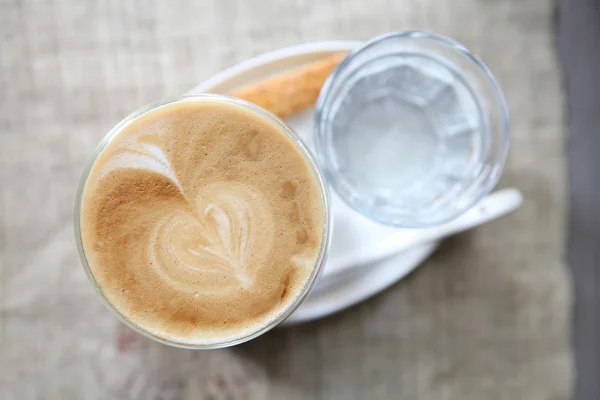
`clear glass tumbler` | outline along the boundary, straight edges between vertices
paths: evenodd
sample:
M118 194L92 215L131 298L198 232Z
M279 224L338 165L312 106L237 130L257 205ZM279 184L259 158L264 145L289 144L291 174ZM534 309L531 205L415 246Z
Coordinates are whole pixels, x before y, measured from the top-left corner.
M126 117L112 129L99 144L83 173L76 196L74 215L75 229L75 238L84 269L99 296L107 307L117 315L121 321L134 330L152 339L171 346L194 349L211 349L227 347L242 343L252 339L264 333L278 325L294 312L307 296L317 280L325 263L330 237L330 215L328 189L325 184L321 173L309 151L297 136L287 125L267 111L253 104L228 96L212 94L189 95L176 99L158 102L139 109ZM204 342L200 340L196 343L178 341L156 335L134 322L132 317L120 312L105 294L95 278L82 241L81 224L85 222L81 220L82 198L89 175L96 161L108 143L122 132L125 127L133 122L142 115L172 104L180 102L205 102L203 101L224 103L241 107L272 123L295 144L298 151L304 158L312 171L320 189L324 225L320 249L311 275L295 299L279 314L251 332L243 331L237 336Z
M423 32L389 33L369 41L349 55L330 76L322 90L316 108L315 130L317 153L328 182L348 205L365 216L381 223L407 228L418 228L440 224L461 215L494 188L501 174L509 144L509 121L506 103L498 84L485 64L461 44L447 37Z

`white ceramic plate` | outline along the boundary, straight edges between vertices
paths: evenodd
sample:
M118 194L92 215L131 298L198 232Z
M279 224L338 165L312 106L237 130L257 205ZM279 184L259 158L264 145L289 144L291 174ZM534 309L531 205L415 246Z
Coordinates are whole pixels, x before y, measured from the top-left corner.
M300 323L329 315L360 302L392 285L412 271L436 249L438 242L418 242L412 233L375 224L347 207L336 195L332 193L333 236L328 259L321 278L307 299L284 324ZM322 58L330 54L353 50L360 45L360 41L332 41L293 46L264 54L229 68L214 76L192 89L188 94L209 93L220 93L225 94L245 85ZM310 109L285 120L312 151L313 147L312 133L314 110ZM501 201L501 207L494 207L494 213L475 215L471 225L477 225L495 218L518 207L521 200L520 194L515 192L498 197L504 199L508 196L509 201ZM410 242L414 247L407 249L401 246Z

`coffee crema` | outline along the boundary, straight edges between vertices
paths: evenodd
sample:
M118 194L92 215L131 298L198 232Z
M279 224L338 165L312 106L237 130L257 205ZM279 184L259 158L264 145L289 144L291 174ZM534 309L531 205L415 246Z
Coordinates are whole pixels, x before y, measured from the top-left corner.
M249 335L268 325L292 304L312 276L321 250L324 232L323 196L315 174L302 153L282 129L264 117L238 104L218 100L196 99L169 103L142 114L124 126L108 143L98 156L86 181L81 200L80 230L85 257L99 290L110 305L130 323L153 336L173 343L187 345L221 343Z

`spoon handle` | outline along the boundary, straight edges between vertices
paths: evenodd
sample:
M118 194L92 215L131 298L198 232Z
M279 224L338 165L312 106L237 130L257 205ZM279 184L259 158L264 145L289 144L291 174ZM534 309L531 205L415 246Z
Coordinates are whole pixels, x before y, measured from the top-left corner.
M407 249L417 244L441 239L491 221L511 212L520 207L523 201L522 193L517 188L508 188L490 194L483 199L464 214L449 222L435 227L422 229L415 231L415 235L408 241L397 247L399 251Z

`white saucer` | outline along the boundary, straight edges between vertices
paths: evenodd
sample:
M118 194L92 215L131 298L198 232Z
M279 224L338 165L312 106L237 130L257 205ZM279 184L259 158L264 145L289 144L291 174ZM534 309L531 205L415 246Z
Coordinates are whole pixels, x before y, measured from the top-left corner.
M376 224L352 210L332 192L331 205L334 227L328 261L319 280L306 300L283 324L290 324L304 322L327 316L360 302L384 290L411 272L434 251L439 244L431 239L441 237L437 231L428 236L422 231L418 234L409 230L400 230ZM330 41L293 46L264 54L236 65L219 73L192 89L186 94L213 93L226 94L240 87L335 53L351 51L360 45L360 41ZM474 208L461 225L462 230L481 224L505 214L519 207L522 200L521 194L514 188L487 198L484 204ZM285 120L312 151L313 109L309 109ZM430 240L418 240L424 237Z

